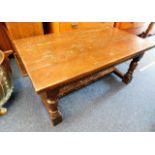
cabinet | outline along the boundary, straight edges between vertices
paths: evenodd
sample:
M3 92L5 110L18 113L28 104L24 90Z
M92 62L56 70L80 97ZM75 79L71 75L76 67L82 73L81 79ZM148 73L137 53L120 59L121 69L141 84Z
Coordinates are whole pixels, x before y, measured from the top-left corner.
M143 33L147 28L149 24L148 22L47 22L47 33L65 32L71 31L75 31L84 29L95 28L101 28L108 25L109 26L113 27L113 26L126 31L137 35Z
M23 38L30 37L38 35L40 35L44 34L44 32L42 22L5 22L6 27L9 34L9 37L14 40L15 39L19 39Z
M4 51L12 49L12 46L8 36L6 32L6 29L4 23L0 22L0 50L3 50Z
M107 26L107 25L113 27L114 23L112 22L102 22L104 23L98 22L65 22L63 23L64 22L60 23L60 32L70 31L74 31L79 30L93 28L101 28Z
M105 26L109 26L113 27L114 23L115 22L52 22L54 23L50 22L48 23L46 24L48 24L48 28L47 32L50 33L62 32L75 31L84 29L95 28L101 28Z
M147 28L149 24L149 22L117 22L115 23L115 27L116 27L120 29L124 30L137 35L143 33L145 31L146 31Z

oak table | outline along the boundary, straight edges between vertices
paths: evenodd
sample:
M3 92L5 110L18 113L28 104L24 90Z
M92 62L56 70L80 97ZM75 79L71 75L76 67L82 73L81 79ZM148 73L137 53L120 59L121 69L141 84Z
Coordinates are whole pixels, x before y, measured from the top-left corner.
M53 125L56 125L62 121L62 116L58 109L58 98L72 91L88 84L108 74L113 72L121 78L123 82L127 84L131 81L133 72L137 65L144 52L154 47L155 43L149 42L148 41L118 29L116 28L106 27L103 29L93 29L83 30L75 32L68 32L55 34L43 35L22 39L14 40L14 45L16 49L16 53L21 59L23 65L33 84L35 90L40 96L51 118ZM128 70L125 74L119 71L115 66L130 59L132 59Z

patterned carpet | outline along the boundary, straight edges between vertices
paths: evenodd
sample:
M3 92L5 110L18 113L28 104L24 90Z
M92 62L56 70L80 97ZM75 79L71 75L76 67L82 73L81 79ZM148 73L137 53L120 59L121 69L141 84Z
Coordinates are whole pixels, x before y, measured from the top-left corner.
M155 49L152 49L147 53L141 61L139 66L135 72L133 81L128 85L123 84L119 78L112 74L105 77L106 78L101 79L90 85L72 93L60 99L60 109L63 115L63 122L55 127L52 126L48 115L40 99L36 94L28 77L22 77L19 72L18 68L14 59L11 59L11 64L13 71L14 87L14 91L12 97L6 105L8 108L8 113L4 116L0 117L0 131L45 131L91 131L155 131ZM126 71L128 66L129 62L119 65L119 69Z

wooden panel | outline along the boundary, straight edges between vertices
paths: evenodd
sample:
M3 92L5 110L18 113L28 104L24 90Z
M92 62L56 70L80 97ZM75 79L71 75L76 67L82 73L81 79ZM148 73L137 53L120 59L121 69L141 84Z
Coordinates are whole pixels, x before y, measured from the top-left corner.
M113 27L113 24L115 23L111 22L61 22L60 25L60 32L73 31L85 29L94 28L102 28L108 25L109 26Z
M89 27L87 28L91 27L90 28L92 27L93 28L98 28L102 27L107 26L113 27L114 23L115 22L80 22L81 26L83 26L85 28Z
M122 29L126 29L137 28L142 26L146 24L145 22L118 22L117 25L118 28Z
M65 85L62 87L61 88L59 91L59 97L63 96L73 91L89 84L99 79L104 77L106 75L113 72L115 69L114 67L111 67L105 70L102 70L98 72L83 78L77 81L75 81L66 85Z
M77 30L72 28L72 25L71 22L60 22L60 32L65 32L65 31L72 31L72 30ZM76 22L77 24L80 24L78 22ZM75 23L75 22L74 22Z
M60 31L59 28L59 22L47 22L47 33L58 33Z
M122 29L134 34L140 34L144 32L147 28L149 23L145 22L118 22L115 24L115 28L116 27L120 29Z
M113 27L114 23L115 22L48 22L45 24L48 24L48 33L55 33L59 32L74 31L83 29L94 28L103 28L103 27L108 25L109 26Z
M115 28L107 27L104 29L94 29L82 31L70 32L55 34L46 35L24 39L16 40L15 39L14 43L20 56L29 75L31 79L36 91L39 91L48 88L54 88L67 82L70 82L79 78L95 72L112 66L134 57L155 46L155 43L151 43L134 35L128 33Z
M5 30L5 26L4 23L0 22L0 49L3 50L3 51L12 49L11 43L9 39Z
M15 40L13 39L18 39L22 38L29 37L37 35L40 35L44 33L43 30L43 26L41 22L6 22L6 26L8 30L9 34L11 38L11 39Z

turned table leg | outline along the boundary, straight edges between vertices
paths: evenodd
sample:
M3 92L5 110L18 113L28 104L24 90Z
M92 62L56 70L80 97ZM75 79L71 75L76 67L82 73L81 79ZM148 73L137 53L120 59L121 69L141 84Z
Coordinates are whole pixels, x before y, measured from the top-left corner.
M127 72L124 76L122 81L127 84L130 83L133 77L134 70L135 70L138 64L138 63L143 56L143 53L142 55L135 57L131 62L129 68Z
M62 123L62 116L58 109L58 95L59 91L55 90L53 91L47 91L41 94L40 95L45 106L50 116L51 120L54 126L55 125L56 125L60 123L61 121Z

